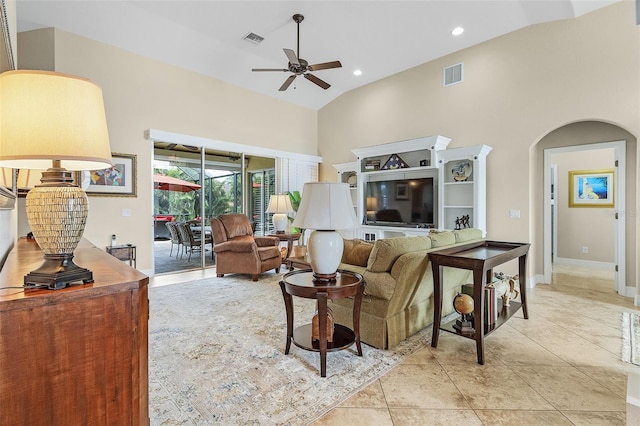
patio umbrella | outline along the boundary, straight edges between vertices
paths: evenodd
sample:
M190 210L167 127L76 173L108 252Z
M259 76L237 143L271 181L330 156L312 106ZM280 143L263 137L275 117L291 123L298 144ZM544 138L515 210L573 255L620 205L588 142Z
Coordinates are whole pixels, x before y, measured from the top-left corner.
M197 184L176 178L164 175L154 174L154 188L156 189L172 191L183 192L189 192L197 190L201 188L201 186Z

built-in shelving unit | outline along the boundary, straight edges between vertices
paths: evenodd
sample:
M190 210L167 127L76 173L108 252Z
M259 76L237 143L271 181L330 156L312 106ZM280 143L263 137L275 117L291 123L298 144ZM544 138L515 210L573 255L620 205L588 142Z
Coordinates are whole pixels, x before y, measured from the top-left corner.
M353 149L356 158L355 162L333 164L338 174L338 181L349 184L356 214L362 226L353 233L355 237L370 240L403 236L426 235L431 228L445 229L455 229L457 221L469 214L469 226L479 228L486 232L485 204L486 192L485 158L492 148L485 145L447 149L451 139L438 135L379 145ZM387 223L382 224L378 216L380 197L374 197L366 193L367 184L375 182L390 182L395 185L393 195L382 198L385 208L389 211L406 209L412 202L403 191L411 191L411 184L419 184L420 180L433 182L433 199L419 200L430 208L428 220L413 208L402 212L402 218L397 225ZM453 167L462 167L460 175L453 175ZM346 239L352 237L343 233Z
M440 153L440 184L439 222L438 229L453 229L471 227L482 229L486 234L486 157L492 148L486 145L457 148L446 150Z
M338 182L345 183L349 185L352 203L357 218L358 216L358 174L357 172L358 166L357 162L349 162L347 163L334 164L333 167L337 170L338 176ZM340 231L344 238L352 239L357 237L357 230L347 231L340 230Z

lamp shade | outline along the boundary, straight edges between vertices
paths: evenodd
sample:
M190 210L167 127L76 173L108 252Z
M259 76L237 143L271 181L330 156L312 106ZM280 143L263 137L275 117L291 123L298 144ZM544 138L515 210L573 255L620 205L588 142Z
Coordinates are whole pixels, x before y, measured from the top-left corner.
M265 213L287 213L294 212L294 209L291 203L289 196L286 194L279 194L275 195L271 195L268 207Z
M70 75L45 71L20 70L0 73L0 166L22 169L48 169L54 160L60 160L60 166L69 170L96 170L111 167L111 156L106 119L101 89L90 80Z
M304 184L302 196L300 204L293 226L306 229L323 230L352 229L358 225L353 206L348 184L344 183L313 182Z

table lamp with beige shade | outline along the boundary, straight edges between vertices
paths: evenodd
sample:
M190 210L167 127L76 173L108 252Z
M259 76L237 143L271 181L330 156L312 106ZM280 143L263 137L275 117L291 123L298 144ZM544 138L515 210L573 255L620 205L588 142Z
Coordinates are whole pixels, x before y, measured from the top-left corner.
M343 241L341 235L336 230L356 228L357 223L348 184L340 183L315 182L304 184L301 202L293 226L306 229L313 229L308 242L308 255L315 279L319 281L335 281L336 273L342 257L343 249Z
M271 196L266 213L273 213L272 222L277 234L284 234L289 220L287 214L295 211L294 210L289 197L287 194L275 194Z
M74 183L72 171L95 170L111 167L111 154L102 91L96 84L84 78L55 72L20 70L0 73L0 167L43 170L41 183L28 192L25 204L29 223L36 241L44 253L45 262L38 268L24 277L24 285L44 286L50 289L61 289L75 282L89 283L94 281L92 272L75 264L73 260L74 252L84 232L88 210L88 200L84 191Z

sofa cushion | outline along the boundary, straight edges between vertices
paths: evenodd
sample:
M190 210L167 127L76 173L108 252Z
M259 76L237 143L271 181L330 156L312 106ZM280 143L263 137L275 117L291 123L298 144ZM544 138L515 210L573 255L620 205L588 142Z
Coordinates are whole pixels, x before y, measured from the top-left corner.
M363 267L367 266L368 260L371 252L373 248L373 244L359 239L352 240L344 240L344 249L341 262L349 264Z
M453 232L447 232L430 232L429 237L431 241L431 247L435 248L452 245L456 243L455 237Z
M474 240L482 239L482 232L480 229L472 228L466 228L468 229L454 230L453 233L455 237L455 242L458 243Z
M280 251L277 247L273 246L269 246L271 247L260 247L257 249L258 255L261 261L263 261L277 257L280 257Z
M365 294L386 300L390 300L394 293L397 282L389 273L373 273L366 270L363 276L365 280L366 284L364 292Z
M430 249L432 246L432 242L429 236L419 236L415 237L404 237L381 239L376 241L371 252L367 265L367 269L373 272L386 272L390 270L397 258L406 253Z

